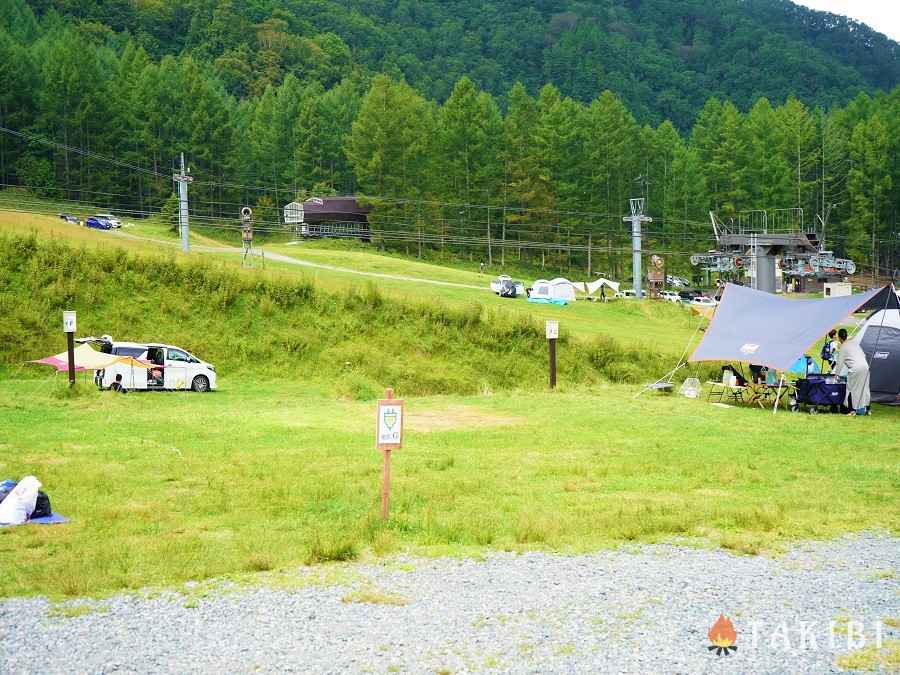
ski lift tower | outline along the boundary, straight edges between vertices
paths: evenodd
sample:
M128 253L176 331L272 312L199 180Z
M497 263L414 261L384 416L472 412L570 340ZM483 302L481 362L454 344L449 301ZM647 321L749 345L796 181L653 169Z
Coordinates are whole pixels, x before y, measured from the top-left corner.
M623 222L630 222L632 227L633 269L633 285L636 299L641 300L643 297L641 286L642 280L641 262L642 248L641 223L645 222L652 222L652 218L643 215L645 198L633 198L629 200L631 215L623 217Z
M749 257L755 288L770 293L776 293L776 257L808 258L819 252L819 235L814 226L804 224L802 208L792 208L769 211L757 210L740 213L726 225L718 221L714 213L710 212L719 255L742 263L742 256Z

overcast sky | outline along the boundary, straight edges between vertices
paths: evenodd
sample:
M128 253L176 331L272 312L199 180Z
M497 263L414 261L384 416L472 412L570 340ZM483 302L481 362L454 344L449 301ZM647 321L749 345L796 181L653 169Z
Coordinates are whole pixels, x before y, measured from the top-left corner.
M890 37L894 40L900 41L900 0L792 0L797 3L815 9L847 16L862 21L874 29Z

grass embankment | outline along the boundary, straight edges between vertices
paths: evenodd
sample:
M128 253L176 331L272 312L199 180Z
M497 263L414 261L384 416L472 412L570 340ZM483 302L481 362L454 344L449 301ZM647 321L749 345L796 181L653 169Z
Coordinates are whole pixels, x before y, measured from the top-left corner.
M544 387L546 376L546 347L542 326L526 315L517 315L470 302L457 305L386 298L371 282L338 292L323 290L301 275L279 276L244 273L197 257L130 255L121 250L77 248L32 237L1 236L0 247L0 364L10 367L65 349L57 324L63 308L79 310L79 334L110 334L119 339L161 341L183 346L215 364L222 374L326 381L337 393L356 398L372 398L387 384L404 394L468 393L497 389L532 389ZM590 340L574 340L564 324L559 352L560 381L572 385L642 381L669 368L673 353L643 346L630 348L604 335Z
M498 298L487 290L492 273L480 274L476 271L404 258L396 254L386 254L357 243L328 240L308 241L298 245L268 243L260 250L288 255L297 264L252 258L253 269L240 269L239 243L234 235L230 240L231 252L224 252L223 241L210 239L193 229L191 235L193 251L188 257L178 252L178 239L167 227L153 220L127 221L122 231L97 231L64 223L55 216L4 211L0 199L0 230L25 235L33 233L42 239L61 240L102 249L124 249L134 253L164 253L182 260L213 258L244 276L313 281L318 288L342 293L372 281L386 299L430 303L438 302L450 307L466 309L476 302L491 310L499 310L509 315L531 317L539 321L550 319L561 320L563 329L580 338L607 337L635 349L664 352L675 360L699 321L682 308L665 303L612 302L607 304L581 302L565 307L530 304L523 298L512 300ZM440 286L415 280L431 279L464 286ZM537 277L525 276L531 282Z
M408 398L406 447L394 454L391 520L384 525L378 520L381 460L373 445L373 405L336 399L304 383L224 379L219 393L119 394L91 391L69 399L62 378L0 382L0 478L36 473L51 496L55 510L73 519L67 526L0 529L0 596L40 593L71 596L103 593L311 563L409 551L424 554L476 554L483 551L539 549L581 551L622 543L681 539L751 553L776 549L790 541L881 527L900 534L897 426L900 412L880 407L867 419L715 407L699 401L653 395L632 399L634 387L610 386L569 393L500 393L492 396Z

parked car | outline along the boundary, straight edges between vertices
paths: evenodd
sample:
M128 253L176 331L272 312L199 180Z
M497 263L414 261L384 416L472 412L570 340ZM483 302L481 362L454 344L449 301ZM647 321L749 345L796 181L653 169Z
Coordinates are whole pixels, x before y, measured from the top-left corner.
M702 295L694 297L690 304L696 306L711 307L715 307L719 304L717 301L707 296Z
M666 284L674 288L678 289L687 288L689 285L689 281L683 277L678 276L674 275L666 275Z
M525 284L521 281L513 280L509 275L501 275L490 282L490 287L492 292L498 295L502 295L505 290L506 294L505 297L515 297L519 295L526 295ZM513 295L509 295L509 288L510 284L514 288L515 292Z
M634 289L623 289L615 293L615 298L636 298L636 293Z
M198 358L186 350L179 347L158 343L115 342L108 335L101 338L80 338L77 342L87 342L99 347L102 352L131 357L158 366L147 369L118 364L99 372L98 384L103 388L109 388L116 379L116 375L122 375L122 386L128 390L181 390L190 389L199 393L217 389L216 369L213 365Z
M85 226L89 228L105 230L111 230L112 226L110 222L104 219L97 216L89 216L85 221Z
M665 290L660 292L659 298L662 300L673 303L681 303L681 298L678 293L674 291Z
M96 214L94 217L102 219L110 223L111 227L117 229L122 227L122 223L115 217L111 214Z
M61 219L68 223L75 224L80 224L79 220L76 216L69 214L63 213L58 214Z
M688 289L677 292L680 298L682 303L686 304L690 304L693 299L698 296L702 295L702 291L691 289Z

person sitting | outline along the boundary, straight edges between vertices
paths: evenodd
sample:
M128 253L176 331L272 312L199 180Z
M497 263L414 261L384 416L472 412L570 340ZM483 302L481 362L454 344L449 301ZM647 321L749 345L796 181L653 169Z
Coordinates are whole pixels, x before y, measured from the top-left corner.
M849 339L846 329L841 328L837 334L840 345L834 372L840 375L845 367L847 371L847 385L844 406L850 416L867 414L871 398L869 376L869 368L866 356L857 339Z
M127 391L124 387L122 383L122 374L116 374L115 381L111 384L110 389L111 390L118 393L127 393Z

